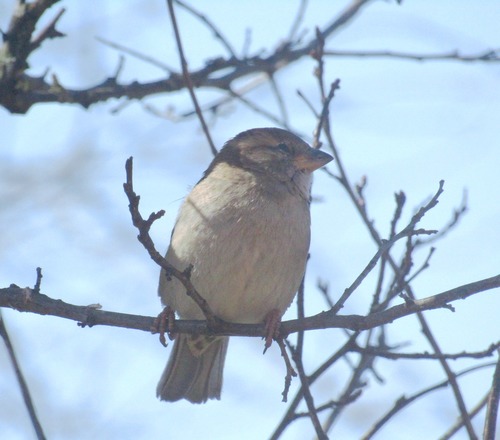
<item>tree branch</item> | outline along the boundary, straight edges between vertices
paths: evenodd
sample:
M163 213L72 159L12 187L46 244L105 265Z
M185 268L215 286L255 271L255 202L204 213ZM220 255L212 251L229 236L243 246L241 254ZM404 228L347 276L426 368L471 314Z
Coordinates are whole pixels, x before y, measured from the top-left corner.
M109 77L96 86L81 90L65 88L56 78L51 82L47 82L45 74L38 78L25 73L27 66L25 60L29 54L31 33L39 18L47 8L58 0L40 0L30 5L38 14L16 14L21 17L15 20L5 35L18 43L19 49L12 50L5 42L0 51L0 104L13 113L26 113L34 104L55 102L79 104L86 109L93 104L115 98L141 99L147 96L175 92L187 87L182 74L172 72L167 78L156 81L142 83L135 81L127 84L119 83L117 77ZM200 69L189 73L193 86L219 89L229 91L233 82L238 79L262 72L270 75L305 56L317 45L316 37L298 47L293 43L281 44L268 56L257 55L252 57L237 58L232 55L228 58L219 57L210 60ZM321 32L321 38L325 39L353 18L364 4L370 0L356 0ZM10 60L7 76L3 60ZM29 26L24 25L25 21Z
M351 51L325 50L324 54L327 56L340 57L382 58L391 58L412 60L419 61L435 61L442 60L468 62L500 62L500 49L496 49L494 50L486 50L486 51L471 55L463 55L458 51L434 54L416 54L393 51Z
M446 307L451 302L466 298L484 291L500 287L500 274L496 276L471 283L410 303L400 304L381 312L376 312L366 316L356 315L336 315L329 312L324 312L307 318L286 321L281 324L280 335L287 335L304 330L314 330L330 328L344 328L354 330L365 330L377 327L416 313ZM145 331L151 331L155 318L100 310L100 305L78 306L54 299L40 293L38 294L31 288L21 288L15 285L0 289L0 307L5 307L24 312L55 316L79 322L82 327L89 326L102 325L126 328ZM240 336L261 337L265 336L265 324L245 324L225 323L223 328L211 328L206 321L176 320L173 331L177 333L186 333L209 334L231 336Z

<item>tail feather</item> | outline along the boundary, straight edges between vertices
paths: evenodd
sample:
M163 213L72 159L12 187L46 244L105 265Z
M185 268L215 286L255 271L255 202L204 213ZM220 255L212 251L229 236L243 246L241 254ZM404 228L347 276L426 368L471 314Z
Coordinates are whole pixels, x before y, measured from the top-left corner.
M229 341L229 337L206 338L208 346L204 347L202 351L193 353L191 348L193 339L191 335L179 334L176 339L171 355L157 387L157 395L161 400L170 401L176 401L184 398L193 403L203 403L210 399L220 399L222 386L224 362ZM199 344L199 336L196 336L196 344Z

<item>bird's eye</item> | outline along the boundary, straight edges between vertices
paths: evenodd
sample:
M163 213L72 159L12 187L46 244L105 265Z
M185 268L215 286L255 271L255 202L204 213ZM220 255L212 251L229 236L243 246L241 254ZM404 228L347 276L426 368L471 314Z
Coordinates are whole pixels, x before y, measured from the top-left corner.
M290 153L289 147L284 143L281 143L277 145L277 148L281 151L285 153Z

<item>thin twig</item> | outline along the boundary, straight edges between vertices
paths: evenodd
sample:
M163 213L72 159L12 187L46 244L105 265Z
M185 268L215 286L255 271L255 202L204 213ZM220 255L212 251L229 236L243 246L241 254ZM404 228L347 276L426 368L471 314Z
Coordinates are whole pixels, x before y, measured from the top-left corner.
M281 126L287 129L291 128L287 125L287 121L279 118L268 111L264 108L258 105L251 101L247 98L243 97L240 93L235 92L230 88L228 91L230 95L238 100L251 109L255 112L262 115L268 119Z
M459 418L455 424L451 426L449 430L440 437L439 436L439 440L448 440L452 438L464 425L462 418ZM470 418L474 418L486 405L488 398L488 394L486 394L470 412ZM483 436L483 440L487 439Z
M303 21L307 7L308 0L301 0L296 15L289 32L287 39L288 42L292 42L294 40L300 26Z
M296 410L303 399L304 393L301 387L295 396L282 419L274 431L269 440L277 440L285 430L289 424L297 418ZM359 336L359 332L355 332L344 345L311 374L308 378L309 387L330 367L347 353L351 344Z
M297 90L296 92L298 96L302 99L313 115L318 119L320 116L308 98L305 96L301 90Z
M362 378L366 370L373 370L373 365L376 357L370 354L363 353L353 368L350 379L347 382L338 400L347 402L352 395L366 387L367 384ZM323 425L326 432L328 432L346 407L344 406L335 406L332 410Z
M270 74L269 77L270 85L277 102L278 106L280 110L281 117L283 121L283 125L287 128L289 124L288 119L288 113L282 96L278 86L275 79L274 75Z
M291 364L290 360L286 351L286 345L292 346L288 341L285 342L285 338L282 337L277 339L281 352L282 356L285 360L287 372L286 372L284 392L282 392L283 402L287 402L289 389L292 377L296 377L297 375ZM304 274L297 295L297 316L299 320L304 318L304 282L305 276ZM297 357L302 359L302 355L304 338L304 332L300 331L299 330L297 340Z
M387 259L385 255L386 254L382 254L380 258L379 273L378 272L377 282L374 294L373 293L371 304L369 309L371 313L379 307L380 302L380 298L382 291L387 265Z
M319 279L317 282L317 286L318 290L322 293L322 295L326 302L329 308L331 308L334 306L334 302L330 296L328 283Z
M217 154L217 150L214 144L197 99L194 90L194 88L188 68L182 45L173 5L173 0L167 0L167 3L172 24L174 31L177 47L185 83L189 91L190 96L194 106L203 130L210 147L211 151L214 156Z
M346 8L336 19L326 26L326 28L321 31L324 40L328 36L340 29L347 24L356 17L359 13L362 7L372 0L353 0ZM315 49L316 45L316 41L311 42L306 46L309 52Z
M469 436L471 440L477 439L477 436L475 432L459 386L456 373L454 373L443 355L442 351L427 322L420 311L417 315L423 332L434 351L439 356L438 360L445 372L454 395L456 403L459 409L460 415L463 420ZM411 291L409 290L410 297L413 299L415 297Z
M499 357L493 377L491 389L488 398L487 407L484 430L483 433L483 439L487 440L491 440L495 439L496 426L499 408L500 396L500 350L499 352Z
M366 346L362 347L355 343L354 342L350 348L350 351L362 353L367 352L378 357L393 360L405 359L420 360L435 360L439 358L436 354L427 352L419 353L402 353L390 351L386 349L382 349L376 346ZM491 356L500 348L500 342L492 344L486 349L478 352L470 352L450 353L442 355L445 358L454 360L466 358L476 359L480 359Z
M322 100L323 104L321 113L318 116L317 114L312 106L304 95L299 91L298 94L302 98L317 117L318 120L317 125L313 132L313 138L312 147L317 149L321 147L320 137L324 123L328 120L329 110L329 106L335 95L335 91L340 88L340 80L336 79L331 85L328 95L323 97Z
M458 207L454 209L452 217L448 223L444 227L440 228L438 233L435 236L416 240L415 246L419 246L428 244L442 238L455 228L463 216L468 210L467 199L467 191L464 189L461 203Z
M162 62L150 56L146 55L131 48L129 48L119 43L113 42L104 38L100 37L96 37L96 40L105 45L143 61L161 69L162 70L168 73L174 73L174 69L170 67Z
M340 406L345 406L348 404L352 403L356 400L362 395L362 391L358 390L351 395L348 399L344 400L331 400L328 402L319 406L314 410L318 413ZM294 415L294 419L304 418L305 417L309 417L309 412L298 412Z
M199 19L201 21L212 31L216 39L218 39L226 49L231 56L236 59L238 58L234 49L227 39L222 34L222 33L215 25L207 16L198 11L184 2L180 0L174 0L176 4L183 8Z
M314 400L310 388L309 379L305 372L302 360L295 348L288 342L288 348L292 354L292 358L295 363L301 383L301 391L302 391L304 400L308 409L308 414L317 436L319 440L328 440L328 437L323 429L319 420L317 411L314 404Z
M297 374L292 365L287 352L286 349L285 339L281 338L277 338L276 341L280 349L281 356L283 357L285 363L286 369L285 381L284 388L282 394L282 402L288 402L288 394L292 379L292 377L296 377Z
M405 205L406 200L406 196L404 192L401 191L395 194L396 207L391 223L389 238L395 235L396 226L401 217L404 205Z
M372 427L366 434L361 437L361 440L369 440L397 413L421 397L439 389L446 387L450 384L449 380L445 380L441 382L425 389L408 397L403 396L398 399L390 410L379 420ZM477 365L457 373L456 374L456 378L481 369L491 367L495 363L485 363L487 364Z
M393 58L406 59L418 61L445 60L467 62L496 62L500 61L500 49L495 49L493 50L489 50L473 55L462 55L457 51L435 54L415 54L393 51L351 51L325 50L324 54L327 56L342 57L360 57L383 58Z
M411 282L425 270L430 266L429 262L436 249L433 247L431 247L428 252L428 254L426 258L419 268L408 278L407 282L409 283Z
M29 414L32 425L39 440L44 440L45 436L43 430L36 413L31 395L28 387L23 375L7 330L0 309L0 335L4 342L12 364L23 398L24 402Z
M326 95L325 91L324 76L324 65L323 56L324 50L325 40L319 28L317 26L315 30L316 36L316 43L315 47L311 51L311 57L317 61L317 66L314 71L314 75L318 78L318 84L320 88L320 94L324 109L329 107L329 105L325 105Z
M341 297L329 313L335 314L342 308L349 297L355 291L376 265L380 257L388 252L397 240L407 236L409 240L413 236L422 234L427 235L435 233L437 231L423 229L415 230L416 223L414 223L414 219L412 219L407 227L394 236L389 240L383 241L378 250L364 269L351 285L344 292Z

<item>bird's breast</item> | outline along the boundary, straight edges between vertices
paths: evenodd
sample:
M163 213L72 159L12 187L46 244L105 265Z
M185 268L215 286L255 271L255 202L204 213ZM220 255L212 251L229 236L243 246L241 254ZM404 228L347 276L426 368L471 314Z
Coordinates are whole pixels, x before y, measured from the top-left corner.
M181 270L192 264L191 280L198 291L207 301L215 314L224 320L248 323L261 322L272 309L278 309L282 314L290 304L303 276L309 246L310 232L309 204L284 188L261 188L250 181L245 184L229 184L223 180L211 181L208 176L195 187L182 206L173 234L167 258L174 266ZM164 300L176 309L182 318L203 318L195 303L188 298L179 282L174 279L164 287Z

